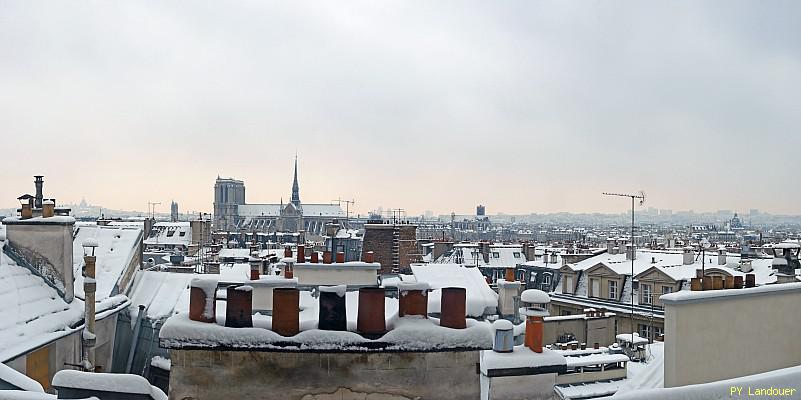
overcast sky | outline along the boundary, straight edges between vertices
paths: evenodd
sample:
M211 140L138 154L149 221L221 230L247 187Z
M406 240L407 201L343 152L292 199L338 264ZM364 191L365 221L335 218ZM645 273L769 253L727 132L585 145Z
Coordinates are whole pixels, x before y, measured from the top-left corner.
M775 213L801 213L798 161L801 140L801 1L671 1L667 2L409 1L95 2L0 1L0 207L13 207L19 194L33 191L32 174L46 174L45 193L65 202L87 201L107 207L146 210L148 201L179 202L182 210L211 210L216 175L246 180L248 202L277 202L290 196L293 157L299 154L301 198L304 202L327 202L338 197L355 198L357 211L403 207L411 213L471 213L480 202L492 213L622 211L626 200L601 197L600 191L646 191L652 207L704 210L757 208Z

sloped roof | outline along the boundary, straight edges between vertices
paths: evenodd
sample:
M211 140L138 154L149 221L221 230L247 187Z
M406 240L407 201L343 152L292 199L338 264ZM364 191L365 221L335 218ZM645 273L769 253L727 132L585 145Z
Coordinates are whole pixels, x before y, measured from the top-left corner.
M139 248L139 240L142 230L117 227L89 226L84 226L77 229L73 243L74 289L75 295L82 299L84 298L82 268L84 264L83 257L84 251L82 244L85 239L95 239L99 246L95 249L96 263L96 278L97 284L96 301L101 301L114 295L119 291L124 292L127 288L118 286L118 282L126 273L131 274L127 269Z
M4 361L70 333L74 332L83 317L83 302L74 301L68 305L55 290L46 284L43 280L24 267L18 265L4 254L0 252L0 339L0 362Z
M191 227L189 222L161 222L154 225L148 238L144 239L144 243L148 245L183 245L188 247L192 239Z

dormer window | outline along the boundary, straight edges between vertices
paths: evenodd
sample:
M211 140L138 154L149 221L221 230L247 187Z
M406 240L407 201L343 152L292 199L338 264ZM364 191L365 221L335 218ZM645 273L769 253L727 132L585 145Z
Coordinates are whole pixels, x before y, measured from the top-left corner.
M500 256L499 252L493 252L492 255L493 258L500 258Z

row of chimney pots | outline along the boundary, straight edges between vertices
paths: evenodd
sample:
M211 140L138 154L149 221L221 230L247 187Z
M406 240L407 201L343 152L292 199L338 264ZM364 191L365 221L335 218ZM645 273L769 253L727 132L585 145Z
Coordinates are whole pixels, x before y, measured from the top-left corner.
M751 288L756 286L755 274L745 274L745 281L742 276L701 276L703 275L701 270L696 270L696 277L691 279L691 291L698 291L711 290L732 289Z
M377 338L387 333L385 309L386 289L381 287L359 287L357 326L357 332L368 338ZM272 331L287 337L293 336L300 332L300 290L296 288L273 288ZM342 287L320 286L318 328L322 330L343 331L347 330L347 319L346 296L340 295ZM245 327L252 327L252 287L247 285L236 285L227 287L226 315L225 326L234 328ZM466 329L466 289L457 287L442 288L440 326L457 329ZM189 318L197 322L216 323L216 313L212 305L216 303L216 289L210 294L204 287L203 279L191 281ZM424 285L417 285L412 288L399 288L399 317L412 316L428 317L427 302L428 288Z
M311 251L307 259L304 245L297 245L296 263L311 263L316 264L321 262L319 252L315 251ZM260 267L263 261L256 256L255 250L250 260L250 280L258 280L260 277ZM291 264L285 264L283 274L286 279L292 279L294 275L293 269ZM323 251L322 264L332 264L332 251ZM374 263L374 252L369 251L364 254L364 263ZM345 252L337 252L335 255L335 263L345 263ZM284 251L284 257L289 258L293 257L293 250L287 246Z

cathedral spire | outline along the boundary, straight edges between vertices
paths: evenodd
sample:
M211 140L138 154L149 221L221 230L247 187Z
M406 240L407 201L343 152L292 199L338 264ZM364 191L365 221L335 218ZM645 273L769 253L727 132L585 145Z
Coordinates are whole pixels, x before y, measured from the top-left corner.
M292 193L290 202L294 205L299 208L301 204L299 196L299 186L298 182L297 163L297 154L296 154L294 166L294 176L292 188Z

